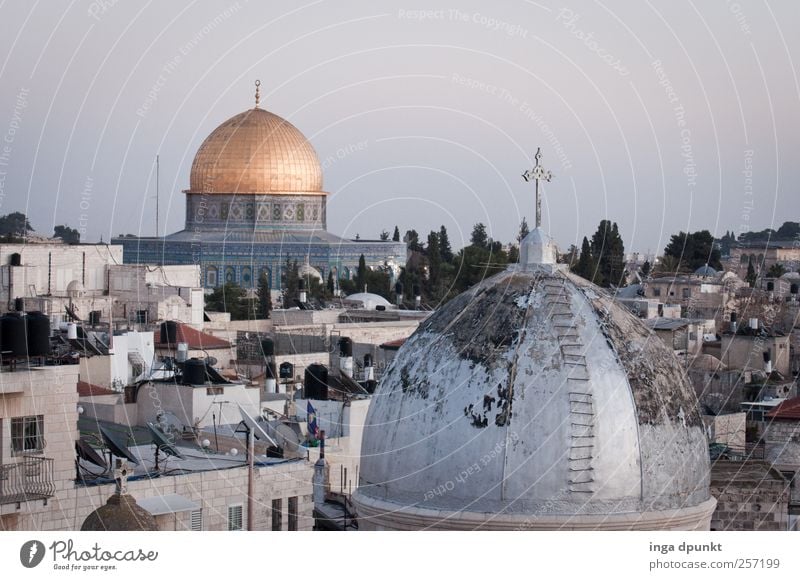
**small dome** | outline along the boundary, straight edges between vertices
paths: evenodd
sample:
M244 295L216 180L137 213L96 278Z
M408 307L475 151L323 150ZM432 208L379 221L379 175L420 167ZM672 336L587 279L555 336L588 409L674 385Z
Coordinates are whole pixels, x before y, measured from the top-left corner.
M114 493L109 499L105 505L92 512L84 521L81 527L81 531L158 531L154 516L139 506L131 495Z
M800 280L800 273L796 272L786 272L781 278L789 280Z
M370 310L374 310L376 306L383 306L389 308L391 307L391 303L383 297L379 295L371 293L362 293L353 294L346 297L346 300L361 302L364 309Z
M714 372L727 370L727 366L714 356L709 354L701 354L693 359L690 364L690 368L696 370L702 370Z
M298 273L301 278L314 278L321 282L323 279L320 271L312 266L306 261L303 265L299 266Z
M68 296L72 298L80 297L85 294L85 288L83 284L78 280L72 280L67 286L66 291Z
M299 130L286 120L274 114L259 108L253 108L230 118L214 130L201 145L193 161L190 177L190 187L185 193L230 194L261 194L297 192L322 194L322 169L314 149Z
M708 529L715 502L709 491L710 468L707 441L694 392L674 352L600 288L543 259L542 265L522 264L502 272L454 298L426 320L404 344L383 377L368 410L363 437L359 486L354 496L362 529Z
M696 269L694 273L697 275L708 276L713 276L717 274L716 270L707 264L701 267Z

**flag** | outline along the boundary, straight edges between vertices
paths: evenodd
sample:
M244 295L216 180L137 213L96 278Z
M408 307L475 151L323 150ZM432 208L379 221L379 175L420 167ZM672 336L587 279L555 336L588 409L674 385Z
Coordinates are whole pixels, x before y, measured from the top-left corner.
M307 405L307 415L308 433L314 437L314 439L318 439L319 431L317 423L317 414L310 401L309 401Z

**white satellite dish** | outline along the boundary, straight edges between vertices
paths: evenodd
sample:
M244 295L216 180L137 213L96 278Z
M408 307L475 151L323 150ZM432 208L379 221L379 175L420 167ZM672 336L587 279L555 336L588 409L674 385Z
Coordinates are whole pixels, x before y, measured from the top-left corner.
M239 408L242 420L246 427L251 430L255 438L261 440L269 442L273 446L278 447L277 442L264 431L264 430L254 419L241 405L237 405Z

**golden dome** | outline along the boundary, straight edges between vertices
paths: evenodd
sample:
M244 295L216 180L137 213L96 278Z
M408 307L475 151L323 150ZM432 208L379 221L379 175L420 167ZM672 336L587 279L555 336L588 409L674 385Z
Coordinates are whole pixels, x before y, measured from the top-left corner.
M234 194L308 193L324 195L322 188L322 169L314 149L299 130L283 118L259 108L253 108L230 118L214 130L201 145L193 161L190 177L190 188L185 193Z

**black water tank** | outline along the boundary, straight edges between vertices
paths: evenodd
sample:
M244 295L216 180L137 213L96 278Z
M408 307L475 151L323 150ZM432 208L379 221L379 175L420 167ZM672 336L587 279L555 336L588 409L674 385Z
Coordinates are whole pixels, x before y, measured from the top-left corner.
M93 310L95 311L90 311L89 316L89 324L93 326L96 325L100 324L101 318L101 311L97 310Z
M178 323L174 321L166 321L161 324L160 331L160 343L177 344L178 340Z
M21 254L17 253L12 253L10 256L10 265L13 266L21 266Z
M341 337L339 340L339 348L341 357L353 357L353 345L352 340L348 337Z
M327 400L328 396L328 369L324 365L315 363L308 366L305 371L304 392L304 398L315 400Z
M184 384L199 385L205 384L206 380L206 364L204 360L197 358L191 358L184 362L183 375L183 380Z
M4 352L10 352L15 357L23 357L27 356L27 347L26 326L24 318L15 314L9 313L0 317L0 342L2 342Z
M265 338L261 340L261 347L263 356L268 357L274 356L274 340L271 338Z
M51 351L50 344L50 322L49 317L40 312L31 312L25 317L27 340L28 356L45 356L49 355Z
M282 362L279 368L279 377L282 379L292 379L294 376L294 364L287 362Z

